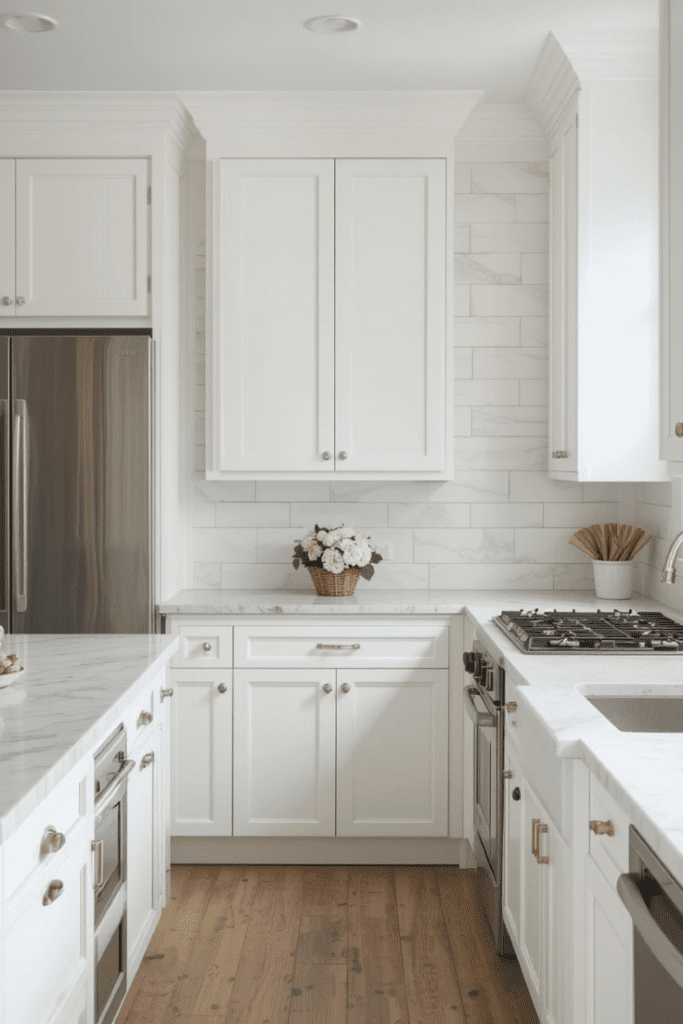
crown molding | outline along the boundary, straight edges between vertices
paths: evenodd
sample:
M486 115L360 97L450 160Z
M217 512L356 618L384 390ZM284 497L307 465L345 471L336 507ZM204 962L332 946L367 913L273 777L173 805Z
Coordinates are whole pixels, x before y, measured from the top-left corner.
M492 143L545 142L545 134L531 110L525 104L479 104L473 111L458 136L458 143Z
M553 135L566 109L580 89L580 81L567 55L553 33L549 33L535 69L531 77L525 97L527 105L534 114L548 138Z
M177 94L189 111L197 128L205 138L227 132L302 130L328 131L435 130L458 134L476 105L484 94L483 90L458 90L454 91L376 91L368 92L346 91L312 92L307 91L271 92L259 91L181 92Z
M0 91L0 131L16 133L55 133L80 129L118 134L123 133L164 134L182 150L188 149L197 135L192 119L177 95L172 93L133 92L25 91Z

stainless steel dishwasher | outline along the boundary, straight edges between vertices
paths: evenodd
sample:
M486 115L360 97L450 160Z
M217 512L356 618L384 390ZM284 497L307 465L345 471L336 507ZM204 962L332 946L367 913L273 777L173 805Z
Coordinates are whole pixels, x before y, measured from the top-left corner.
M629 873L619 877L617 889L633 920L634 930L634 1024L680 1024L683 1019L683 886L672 875L632 825L629 832Z

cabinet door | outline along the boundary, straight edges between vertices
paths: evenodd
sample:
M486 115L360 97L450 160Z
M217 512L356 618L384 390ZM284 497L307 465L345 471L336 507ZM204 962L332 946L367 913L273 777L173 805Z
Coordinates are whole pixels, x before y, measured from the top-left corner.
M503 856L503 909L504 921L515 950L519 950L521 939L522 888L523 881L522 860L524 851L523 816L523 775L513 747L508 743L505 753L504 770L511 775L505 780L504 803Z
M3 158L0 162L0 316L14 316L16 311L15 298L15 160Z
M557 138L549 160L550 182L550 347L549 358L550 390L549 473L578 473L578 441L577 420L578 404L577 353L577 248L578 198L577 163L577 116L575 113L564 130Z
M402 159L336 160L336 472L382 471L443 472L446 468L446 245L446 173L444 160Z
M148 164L146 160L42 160L16 161L16 274L17 316L143 316L148 314L148 211L147 200Z
M335 836L335 670L257 669L235 669L234 785L234 833L243 836Z
M161 751L161 729L157 730L130 753L137 763L129 777L127 800L127 834L128 866L127 885L128 907L127 927L128 931L128 972L132 979L142 958L161 911L161 897L165 872L163 844L163 832L161 826L162 778Z
M448 836L448 670L362 670L338 670L337 678L337 836L374 836L385 835L403 837Z
M521 898L518 958L534 1004L540 1016L545 934L544 923L546 866L539 863L534 851L536 847L534 822L547 823L547 818L533 791L524 780L522 784L523 802L522 810L521 861ZM548 842L544 842L544 856L548 856Z
M334 443L334 160L221 160L222 246L217 256L220 298L214 306L216 314L212 399L209 415L213 431L207 453L209 477L212 471L316 471L333 468Z
M611 888L592 858L588 856L586 875L586 989L587 1001L586 1024L632 1024L634 1015L633 961L633 922L615 890Z
M186 836L228 836L232 834L232 671L225 669L172 669L169 674L174 693L172 700L172 744L171 835Z

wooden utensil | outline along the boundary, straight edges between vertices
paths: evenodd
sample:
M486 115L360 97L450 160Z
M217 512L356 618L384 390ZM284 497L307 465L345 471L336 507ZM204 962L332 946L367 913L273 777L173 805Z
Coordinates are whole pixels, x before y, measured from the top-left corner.
M597 552L595 548L592 544L589 546L582 541L578 536L578 534L574 534L570 539L570 543L574 546L588 555L591 559L595 559Z

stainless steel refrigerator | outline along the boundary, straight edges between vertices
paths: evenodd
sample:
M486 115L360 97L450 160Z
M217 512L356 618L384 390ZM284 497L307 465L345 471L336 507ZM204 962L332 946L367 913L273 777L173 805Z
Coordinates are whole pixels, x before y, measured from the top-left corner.
M0 448L1 624L11 633L153 633L152 428L152 339L142 335L19 333L0 335Z

